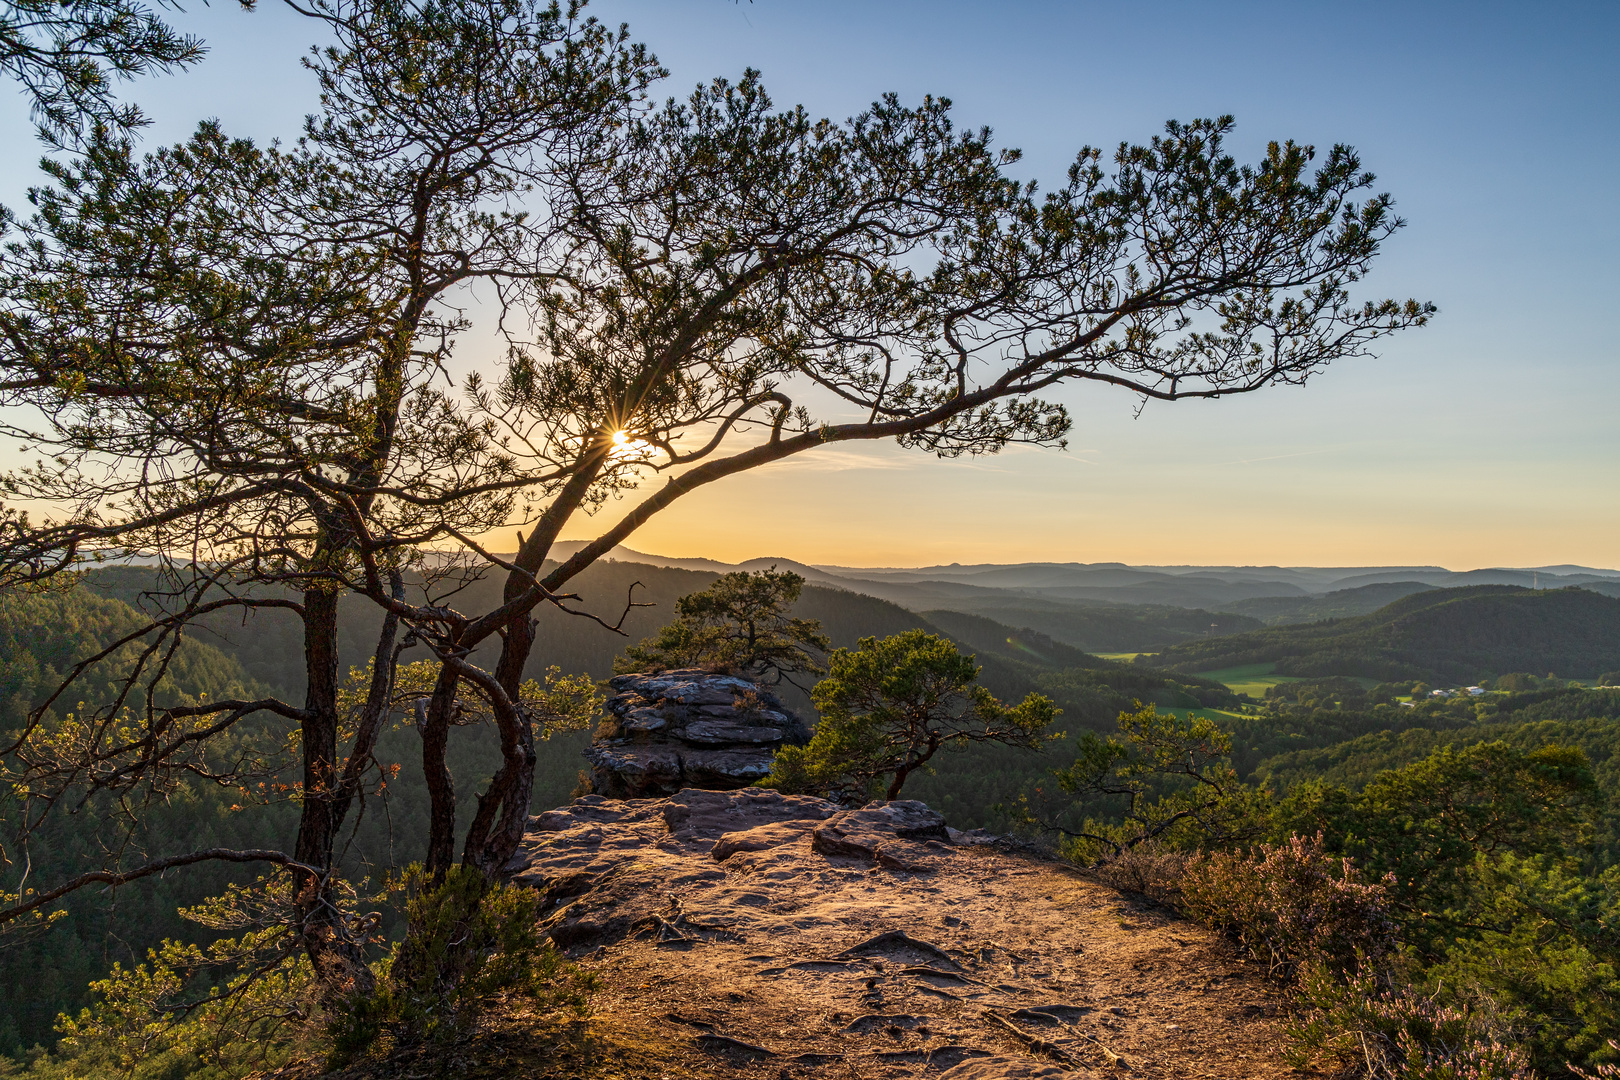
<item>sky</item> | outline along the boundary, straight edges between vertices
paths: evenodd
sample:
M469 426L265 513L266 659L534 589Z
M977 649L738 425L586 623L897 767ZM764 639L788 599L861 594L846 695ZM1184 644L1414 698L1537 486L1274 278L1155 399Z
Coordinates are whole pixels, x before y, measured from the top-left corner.
M1202 402L1147 405L1110 388L1081 387L1060 396L1076 418L1068 452L1018 447L990 459L945 461L888 446L846 447L717 483L669 508L629 542L642 551L736 561L765 555L844 566L1033 561L1283 565L1620 566L1620 340L1609 327L1619 299L1620 4L1008 2L633 0L591 6L600 19L627 22L673 73L664 92L683 96L698 81L757 67L778 104L843 119L887 91L952 98L960 125L994 127L998 143L1025 151L1014 173L1052 186L1081 146L1148 140L1167 120L1235 114L1239 159L1256 158L1271 139L1353 144L1410 224L1389 243L1361 295L1433 300L1439 317L1297 387ZM192 72L133 84L128 92L155 117L148 144L179 138L205 116L259 139L294 137L315 90L297 63L311 26L266 1L252 15L221 3L176 14L177 24L208 39L212 55ZM34 177L25 152L0 159L0 201L15 206ZM27 146L25 105L0 101L0 146ZM571 535L583 538L629 504L618 502Z

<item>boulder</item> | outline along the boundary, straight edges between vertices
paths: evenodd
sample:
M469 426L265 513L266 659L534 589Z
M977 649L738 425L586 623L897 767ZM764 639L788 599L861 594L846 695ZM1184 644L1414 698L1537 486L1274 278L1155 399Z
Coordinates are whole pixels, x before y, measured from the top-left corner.
M860 809L841 812L816 827L812 837L813 849L825 855L870 860L891 869L916 871L931 870L935 864L933 856L944 849L949 836L943 817L919 800L873 801Z
M819 824L816 820L793 820L758 826L750 829L725 833L716 842L712 852L713 859L717 862L723 862L737 853L767 850L797 841Z

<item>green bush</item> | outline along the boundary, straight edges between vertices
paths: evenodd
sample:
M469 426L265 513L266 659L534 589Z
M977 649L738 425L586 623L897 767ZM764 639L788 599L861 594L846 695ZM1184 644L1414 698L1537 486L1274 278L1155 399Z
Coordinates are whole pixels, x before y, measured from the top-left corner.
M1250 852L1223 850L1208 837L1165 835L1119 852L1098 868L1105 879L1169 903L1238 942L1287 985L1296 1005L1291 1058L1301 1068L1328 1060L1362 1075L1399 1080L1532 1080L1536 1077L1612 1075L1620 1052L1609 1040L1620 1027L1620 868L1609 864L1595 828L1614 802L1582 748L1555 743L1551 724L1542 739L1518 747L1501 740L1434 747L1427 757L1368 776L1360 790L1314 780L1296 783L1270 814L1273 843ZM1197 763L1172 739L1164 759ZM1097 769L1110 790L1123 788L1115 771ZM1154 806L1134 787L1124 821L1136 805ZM1610 734L1589 741L1604 762ZM1578 701L1603 695L1582 690Z
M1064 834L1063 853L1081 863L1118 860L1126 850L1143 845L1191 851L1202 846L1229 848L1265 834L1271 807L1268 793L1241 783L1230 763L1231 738L1208 718L1190 713L1158 713L1156 706L1137 703L1137 709L1118 715L1119 735L1103 738L1088 732L1078 740L1073 763L1054 772L1057 788L1073 805L1055 811L1041 795L1024 802L1026 822ZM1064 823L1083 812L1085 818L1077 825Z
M797 672L822 673L818 658L831 644L819 621L795 617L791 611L800 595L805 579L791 572L778 572L773 568L755 573L734 572L721 575L708 588L681 597L677 602L678 620L661 628L657 635L625 650L624 656L613 662L616 673L698 667L725 671L773 683Z
M585 1013L593 979L568 963L538 929L539 897L532 889L490 881L474 868L455 866L437 883L418 865L411 866L398 883L407 894L407 929L405 938L386 960L375 991L328 1019L334 1065L398 1045L453 1038L471 1029L498 996L516 996L549 1009Z
M1587 840L1599 801L1591 768L1581 749L1548 744L1528 751L1497 741L1462 747L1443 746L1419 762L1378 774L1359 792L1313 782L1298 784L1276 810L1274 836L1324 834L1329 851L1350 856L1369 874L1392 874L1391 894L1403 910L1409 937L1433 959L1458 932L1447 913L1465 902L1478 858L1508 853L1523 855L1562 851Z
M1057 714L1051 700L1033 692L1016 706L1006 706L977 682L980 669L972 656L963 656L951 641L918 629L880 639L861 638L858 650L837 649L829 658L829 676L814 687L813 701L823 716L809 745L782 747L764 784L786 791L831 795L855 802L883 792L886 799L897 799L908 775L927 767L941 749L954 749L976 743L992 743L1036 750L1050 738L1047 731Z

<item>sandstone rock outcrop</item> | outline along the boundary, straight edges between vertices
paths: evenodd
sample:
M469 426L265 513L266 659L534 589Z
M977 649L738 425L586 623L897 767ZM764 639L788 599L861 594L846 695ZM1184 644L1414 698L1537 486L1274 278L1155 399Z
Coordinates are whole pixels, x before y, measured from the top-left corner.
M801 743L809 736L804 724L773 694L749 680L693 669L617 676L609 683L615 692L606 703L610 716L587 751L594 793L611 798L638 798L673 794L684 789L736 790L767 776L775 752L784 742Z
M707 1080L1037 1080L1071 1078L1282 1080L1293 1075L1277 1051L1274 992L1214 934L985 835L948 830L940 816L919 802L876 802L852 811L818 799L748 788L731 791L686 790L666 799L584 798L535 818L510 871L542 894L542 928L601 982L593 1003L601 1022L664 1055L649 1077L682 1075Z

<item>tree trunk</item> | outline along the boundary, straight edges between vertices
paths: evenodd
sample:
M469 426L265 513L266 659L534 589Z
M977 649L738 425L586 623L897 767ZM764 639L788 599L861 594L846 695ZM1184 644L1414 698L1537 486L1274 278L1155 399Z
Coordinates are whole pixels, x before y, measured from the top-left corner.
M460 678L447 662L442 666L433 694L424 712L419 715L419 731L423 744L423 770L430 797L429 839L426 868L435 881L440 881L453 863L455 832L455 801L453 781L446 760L448 730L456 705L456 693Z
M484 676L479 681L490 700L500 735L503 764L492 779L487 791L478 796L478 809L468 831L462 858L463 864L476 867L488 878L498 878L520 844L531 797L536 758L531 720L523 706L506 695L497 683Z
M514 560L516 570L509 572L503 591L503 603L512 601L530 589L563 526L583 501L607 457L612 442L603 437L603 446L589 451L537 523L527 540L520 538L519 550ZM535 639L535 622L527 612L511 619L505 628L501 655L496 674L502 688L513 703L518 700L524 670Z
M294 855L298 862L321 872L318 877L300 869L294 874L303 943L324 994L331 1000L371 991L374 982L358 944L351 939L332 894L331 880L337 821L335 810L337 742L337 625L338 590L317 585L303 595L307 686L304 718L301 725L302 750L304 766L300 824Z
M892 801L898 798L902 787L912 768L911 766L901 766L897 770L894 778L885 795L886 800Z
M519 699L519 693L523 680L523 673L536 636L537 621L525 613L507 624L503 638L501 655L496 668L496 680L509 699L515 702ZM507 599L522 593L527 586L518 584L513 580L519 576L514 574L509 576L506 586Z
M360 789L362 778L371 759L379 736L392 707L391 699L397 658L395 646L400 619L396 612L390 610L385 617L373 658L372 679L366 704L361 714L343 773L337 782L332 811L332 828L334 832L341 830L343 822ZM390 572L391 591L394 599L403 600L404 587L401 573L397 569Z
M463 864L478 866L488 877L498 877L520 843L530 808L537 759L531 718L519 699L523 676L536 636L536 620L527 611L512 618L503 629L501 654L495 672L494 686L485 687L495 709L504 761L482 796L463 849ZM604 436L585 456L526 539L520 537L519 549L503 590L503 603L514 600L530 590L558 534L588 493L611 449L611 441Z
M902 757L902 763L897 768L894 779L886 793L885 798L890 801L897 799L904 783L911 773L928 762L937 751L940 744L936 742L931 742L926 752L917 755L909 761ZM907 757L912 756L908 753Z

